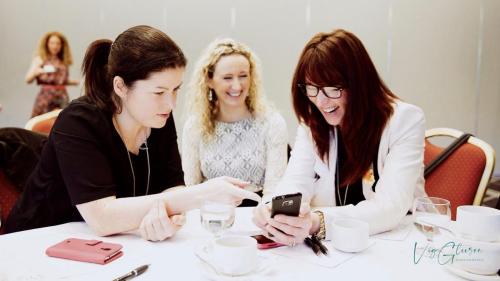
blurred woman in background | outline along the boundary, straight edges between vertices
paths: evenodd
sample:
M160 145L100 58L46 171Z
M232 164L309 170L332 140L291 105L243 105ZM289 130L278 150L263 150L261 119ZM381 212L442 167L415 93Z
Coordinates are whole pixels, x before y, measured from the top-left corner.
M72 63L72 58L70 48L66 37L60 32L55 31L46 33L40 41L36 56L33 59L30 67L26 75L25 81L29 84L36 80L41 87L34 104L31 116L32 117L51 111L58 108L63 108L67 106L69 99L65 85L78 85L79 81L69 79L69 67Z

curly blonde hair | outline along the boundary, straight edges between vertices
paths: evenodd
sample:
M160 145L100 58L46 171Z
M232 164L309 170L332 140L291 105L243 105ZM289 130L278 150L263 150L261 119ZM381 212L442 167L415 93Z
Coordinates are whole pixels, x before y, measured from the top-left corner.
M195 66L189 88L189 99L187 104L188 108L187 112L195 112L195 126L200 129L203 137L206 138L213 136L215 125L215 121L218 111L218 106L216 98L209 101L208 97L211 90L208 85L208 81L213 78L215 67L221 57L232 55L241 55L248 59L250 66L250 79L249 92L245 102L250 112L254 118L262 118L268 110L269 106L264 94L261 83L260 74L260 66L259 61L255 54L245 45L229 38L217 39L208 45Z
M72 57L68 42L65 36L61 33L56 31L52 31L45 34L41 39L38 47L37 54L43 61L47 60L49 55L48 44L50 37L55 36L59 38L61 42L61 51L57 54L58 58L62 61L64 65L68 66L72 64Z

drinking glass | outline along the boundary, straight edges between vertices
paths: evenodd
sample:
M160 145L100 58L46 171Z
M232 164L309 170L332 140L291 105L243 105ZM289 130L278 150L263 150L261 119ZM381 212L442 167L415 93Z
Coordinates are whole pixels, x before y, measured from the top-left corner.
M419 197L414 200L413 209L413 218L414 224L420 232L424 234L428 241L432 242L435 235L439 233L438 226L447 227L451 219L451 212L450 205L450 201L442 198L434 197Z
M221 236L224 231L232 226L234 222L235 214L235 208L233 204L228 204L212 201L205 201L202 205L200 209L200 215L201 223L204 228L211 233L217 238Z

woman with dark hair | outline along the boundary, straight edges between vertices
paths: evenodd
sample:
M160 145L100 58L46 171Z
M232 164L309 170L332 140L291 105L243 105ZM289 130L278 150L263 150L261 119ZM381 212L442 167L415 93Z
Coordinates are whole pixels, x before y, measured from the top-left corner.
M395 228L410 208L414 197L423 195L424 116L422 110L415 106L403 102L392 93L382 80L361 41L353 34L344 30L336 30L329 33L319 33L309 41L302 52L293 77L292 94L294 109L301 125L298 130L295 144L285 175L275 191L280 195L297 191L303 193L303 200L317 210L311 213L306 203L299 217L277 216L270 218L268 204L261 204L254 213L254 223L272 235L272 239L290 245L301 242L307 236L313 234L321 238L330 238L330 221L336 217L346 217L359 219L369 223L371 235Z
M136 26L125 31L113 42L109 40L98 40L92 43L87 50L82 67L85 78L85 95L77 99L61 112L53 127L42 153L40 162L31 176L22 195L11 212L5 226L7 232L11 232L75 221L83 220L99 235L107 235L139 229L143 238L154 241L166 239L175 233L184 221L183 212L199 206L204 199L236 203L245 198L260 200L257 195L242 189L247 183L228 177L217 178L188 188L171 188L184 185L175 127L172 112L175 106L177 93L182 83L186 60L180 48L165 33L148 26Z

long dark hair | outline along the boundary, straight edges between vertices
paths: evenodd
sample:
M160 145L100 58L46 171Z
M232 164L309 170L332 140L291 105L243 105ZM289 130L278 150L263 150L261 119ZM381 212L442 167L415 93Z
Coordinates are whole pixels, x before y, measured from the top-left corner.
M119 98L113 91L113 78L117 76L121 77L126 85L130 88L135 81L140 80L147 79L151 73L170 68L185 67L187 62L186 58L181 50L171 38L161 31L149 26L142 25L130 28L119 35L114 42L106 39L97 40L90 44L85 55L82 66L82 71L85 77L85 95L89 97L98 107L111 113L121 112L121 103Z
M320 157L327 163L330 146L330 133L333 128L326 121L322 114L297 85L309 81L320 86L333 86L345 88L348 93L345 113L340 130L347 155L343 162L340 173L342 175L341 186L352 183L363 176L369 168L375 154L384 128L393 111L392 102L397 98L389 89L382 80L361 41L353 34L347 31L339 29L328 33L317 33L304 47L295 71L292 84L292 94L294 110L299 121L310 127L313 138Z

